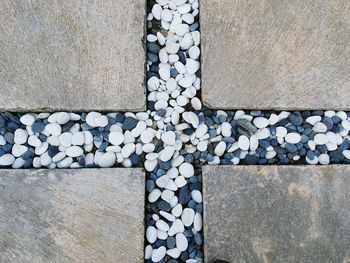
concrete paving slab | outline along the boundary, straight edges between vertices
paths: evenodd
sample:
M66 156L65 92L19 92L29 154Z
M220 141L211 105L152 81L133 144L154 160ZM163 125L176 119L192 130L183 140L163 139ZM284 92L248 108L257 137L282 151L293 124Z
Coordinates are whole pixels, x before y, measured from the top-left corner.
M144 218L144 174L141 169L129 169L118 168L114 169L20 170L0 170L0 262L6 263L13 262L114 262L143 262Z
M204 250L206 254L206 262L211 262L216 259L223 259L232 262L316 262L350 262L350 256L350 192L350 167L343 165L331 165L327 166L203 166L204 227Z
M302 0L298 1L282 0L201 0L202 71L203 103L212 108L233 109L285 109L289 110L298 109L350 109L350 1L338 0Z
M103 110L129 110L140 111L145 109L145 89L144 84L145 55L143 38L145 29L146 0L127 1L123 0L88 1L76 1L64 0L59 2L42 0L31 1L3 0L0 5L0 110L25 111L65 110L74 111Z

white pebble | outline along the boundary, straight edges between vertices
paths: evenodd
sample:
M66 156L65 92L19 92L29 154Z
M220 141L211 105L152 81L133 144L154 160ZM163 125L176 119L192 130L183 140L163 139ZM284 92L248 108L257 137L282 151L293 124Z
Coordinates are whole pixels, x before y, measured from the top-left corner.
M314 137L314 141L316 145L322 145L327 143L328 141L328 137L324 134L316 134Z
M45 126L45 131L49 134L56 135L54 136L59 136L61 133L61 126L57 123L50 123Z
M193 200L197 203L202 203L202 196L201 192L197 190L193 190L191 193L191 196Z
M78 132L74 134L73 135L71 141L72 139L72 145L80 145L80 146L84 144L85 138L84 133L82 132Z
M107 152L101 156L98 161L98 165L103 168L112 167L113 167L116 162L116 155L112 152Z
M149 243L152 244L156 241L157 237L157 229L153 226L148 226L146 230L146 238Z
M294 132L286 134L285 138L286 142L293 144L296 144L300 142L301 138L300 134L296 133L292 133Z
M72 157L77 157L83 155L83 149L81 147L77 146L71 146L66 149L66 152L67 156Z
M177 233L175 237L176 239L176 246L179 251L186 251L188 247L188 242L186 236L182 233L178 233L178 235Z
M215 155L221 157L224 153L226 149L226 143L223 141L222 141L218 143L214 150Z
M12 165L15 161L15 159L13 155L6 153L8 154L5 154L1 156L0 157L0 166L7 166Z
M263 117L256 117L253 121L253 123L256 127L260 129L260 128L264 128L268 126L269 124L269 120Z
M27 141L28 135L27 131L22 129L16 129L14 135L14 142L17 144L23 144Z
M23 124L27 126L31 126L35 121L35 117L31 114L27 114L23 115L20 119L20 122Z
M195 213L193 209L189 208L185 208L183 211L182 216L181 214L181 219L184 225L184 226L188 227L192 225L194 218Z
M114 145L121 145L123 143L124 139L124 134L120 132L111 132L109 135L109 142Z
M250 145L250 141L248 137L244 135L241 135L238 140L238 146L241 150L245 151L249 150Z
M153 249L152 254L152 258L150 259L154 262L158 262L160 261L165 257L166 253L166 248L163 246L162 246L157 249Z
M276 137L283 138L287 135L287 130L286 128L282 126L278 126L277 128L276 126Z
M194 174L194 168L192 164L188 163L182 163L179 167L179 173L185 177L185 178L189 178L193 176Z

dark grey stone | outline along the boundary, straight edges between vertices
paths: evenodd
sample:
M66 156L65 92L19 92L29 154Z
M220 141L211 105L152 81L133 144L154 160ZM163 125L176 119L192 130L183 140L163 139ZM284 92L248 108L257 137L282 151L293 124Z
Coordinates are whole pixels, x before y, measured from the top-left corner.
M350 166L330 165L328 166L203 166L204 227L204 248L206 255L206 263L218 259L223 259L232 262L265 262L307 262L311 263L330 262L350 262Z

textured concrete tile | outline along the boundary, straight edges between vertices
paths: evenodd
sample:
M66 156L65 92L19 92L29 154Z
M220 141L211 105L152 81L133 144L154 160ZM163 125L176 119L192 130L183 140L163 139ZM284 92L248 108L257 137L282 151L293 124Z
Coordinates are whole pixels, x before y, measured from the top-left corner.
M319 109L323 108L342 109L350 109L350 1L338 0L300 0L296 1L284 0L201 0L202 67L203 98L205 105L216 108L283 109Z
M217 259L224 259L230 262L313 262L350 262L350 167L343 165L332 165L328 166L219 166L203 166L204 227L204 247L207 262Z
M60 1L34 0L1 0L0 8L0 110L33 110L37 111L49 109L55 110L142 110L145 106L144 70L145 60L145 52L143 48L144 26L146 12L145 7L145 0L132 0L76 1L64 0Z
M117 169L43 170L0 170L0 262L6 263L13 262L46 262L143 262L144 218L144 175L141 169Z

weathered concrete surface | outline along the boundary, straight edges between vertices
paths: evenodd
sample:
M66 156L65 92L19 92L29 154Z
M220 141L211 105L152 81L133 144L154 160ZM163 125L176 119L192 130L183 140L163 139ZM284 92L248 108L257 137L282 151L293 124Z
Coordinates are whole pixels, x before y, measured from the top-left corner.
M204 226L206 262L211 262L215 259L224 259L230 262L262 262L267 263L274 262L350 262L350 167L343 165L331 165L327 166L212 166L203 167Z
M0 170L0 263L21 262L33 263L46 262L143 262L144 218L144 173L139 169L117 169L43 170Z
M284 0L201 0L202 72L203 94L204 103L208 106L216 108L248 109L350 109L350 1L344 0L300 0L296 1Z
M143 48L143 43L146 0L133 0L75 1L65 0L61 1L33 0L1 0L0 8L0 110L8 110L21 111L33 110L38 111L47 109L80 111L93 110L143 110L145 106L145 89L143 85L144 79L145 52Z

